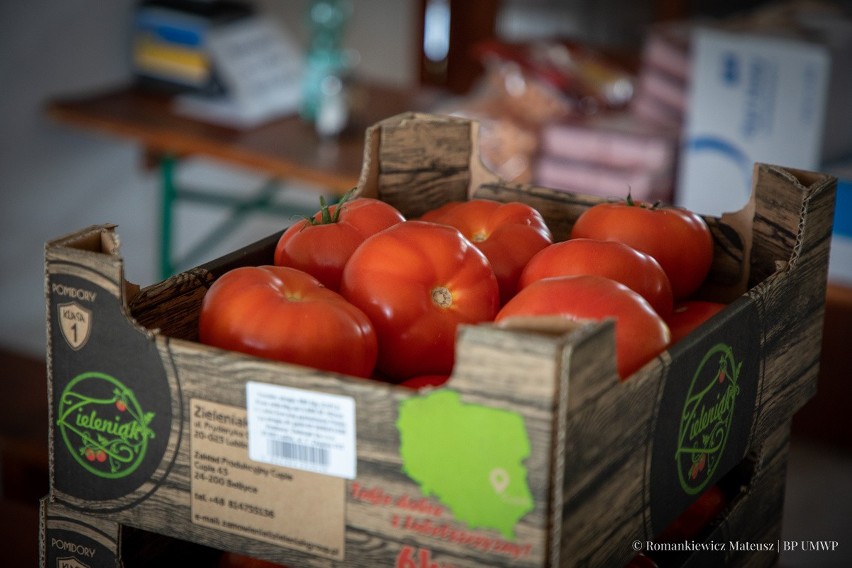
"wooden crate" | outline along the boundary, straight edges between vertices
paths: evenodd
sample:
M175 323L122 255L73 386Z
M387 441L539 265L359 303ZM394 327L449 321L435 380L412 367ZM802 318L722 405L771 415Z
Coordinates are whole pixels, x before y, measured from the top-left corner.
M205 291L218 276L239 265L270 264L277 235L142 290L125 280L115 226L94 226L47 243L46 258L51 445L51 491L45 507L64 511L59 517L112 526L115 558L120 558L120 527L132 527L295 566L389 566L441 568L483 566L621 566L692 502L705 486L725 482L741 490L705 540L776 543L779 537L790 419L816 390L835 180L827 175L758 164L751 203L741 211L707 220L715 237L716 259L702 296L731 302L725 310L623 382L616 378L612 322L549 331L484 325L464 326L458 332L456 365L446 388L420 391L259 359L198 344L197 315ZM369 128L359 193L389 201L410 218L448 201L474 197L527 202L542 213L557 239L566 239L576 217L600 198L500 182L478 162L476 123L454 118L405 113ZM353 471L326 475L247 459L245 443L258 432L246 409L257 397L246 385L258 386L277 404L325 404L354 449ZM442 444L427 445L400 419L438 408L440 417L467 425L485 415L488 428L458 428L477 467L454 469L454 456L441 455ZM678 557L682 565L772 565L778 554L728 551ZM678 440L702 429L682 430L701 403L719 419L720 434L697 447ZM405 440L451 473L437 480L414 473L400 451ZM696 395L724 362L728 374L718 381L721 406ZM707 468L694 479L687 459L704 452ZM45 522L45 558L50 551L50 523ZM341 415L348 404L355 409L350 423ZM94 449L111 448L102 462ZM451 492L466 487L466 500Z

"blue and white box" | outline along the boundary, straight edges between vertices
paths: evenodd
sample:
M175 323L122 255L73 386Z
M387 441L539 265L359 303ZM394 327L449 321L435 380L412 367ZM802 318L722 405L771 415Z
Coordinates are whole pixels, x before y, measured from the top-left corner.
M822 160L822 151L831 68L831 52L826 46L793 38L743 33L700 26L694 30L691 43L692 63L688 111L683 133L677 187L675 199L677 204L704 214L716 215L741 209L749 199L754 162L770 163L792 168L819 170Z

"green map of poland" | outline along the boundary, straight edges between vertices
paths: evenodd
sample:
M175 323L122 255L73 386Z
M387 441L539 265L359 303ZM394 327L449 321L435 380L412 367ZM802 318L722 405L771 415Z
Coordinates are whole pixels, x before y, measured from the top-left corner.
M471 528L495 528L507 539L515 539L515 526L521 518L533 509L533 500L527 482L527 472L523 462L530 454L530 444L522 417L516 413L461 402L458 393L448 390L437 390L426 396L410 398L401 403L397 425L401 438L400 451L404 472L419 484L424 495L433 495L452 512L455 518L466 523Z

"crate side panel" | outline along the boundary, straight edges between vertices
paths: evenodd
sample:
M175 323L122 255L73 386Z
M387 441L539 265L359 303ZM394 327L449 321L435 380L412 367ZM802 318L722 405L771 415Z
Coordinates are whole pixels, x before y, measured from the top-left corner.
M768 434L760 450L758 464L755 475L748 488L746 497L747 503L735 508L725 521L727 533L732 541L763 543L777 543L781 535L786 472L789 449L790 425L788 421ZM733 555L732 562L744 566L771 566L777 560L778 554L767 553L760 555L742 549ZM753 519L762 519L765 521L757 524Z
M42 568L58 566L87 566L93 568L118 568L122 565L120 561L120 525L114 521L81 514L45 498L41 502L40 506L43 526L40 541L40 560Z
M700 551L687 556L681 565L685 568L713 567L722 565L755 568L775 566L778 560L778 550L756 551L746 549L750 545L778 544L780 538L790 431L788 423L769 433L747 458L753 461L753 473L751 478L745 481L740 494L735 496L722 513L723 517L709 533L703 536L701 543L724 543L725 551Z
M382 187L380 191L380 198L396 208L408 219L416 219L428 211L451 201L464 201L467 197L467 186L469 182L469 177L466 170L448 170L440 172L428 171L418 172L391 172L382 174L381 179Z
M169 535L211 546L238 551L272 560L307 565L329 565L313 556L193 523L190 518L194 469L191 439L192 400L206 400L236 408L246 408L245 382L254 381L352 397L357 401L358 477L346 485L346 561L330 565L352 566L388 565L408 546L430 551L433 558L459 566L496 566L501 565L542 566L545 553L550 484L550 452L552 448L552 401L554 390L552 377L558 373L561 344L515 334L511 342L521 354L512 361L506 355L506 331L471 329L463 352L471 354L469 364L462 363L457 389L464 404L505 410L522 417L531 450L524 463L534 508L517 523L513 540L491 529L480 529L455 520L445 504L436 503L435 497L424 493L405 473L400 456L400 435L395 426L401 401L429 394L367 381L333 377L316 370L268 362L161 336L157 343L180 383L184 419L181 430L171 435L180 438L178 454L167 479L145 500L128 509L114 512L111 517L129 526L160 533L168 526ZM356 497L365 488L381 488L384 494L395 498L425 499L445 511L437 517L381 505ZM531 387L512 393L506 384L525 374Z
M180 399L153 344L153 335L127 316L122 261L113 251L117 241L111 227L99 227L84 233L98 236L101 244L94 248L87 245L92 239L69 238L49 246L46 253L49 403L51 495L75 506L99 506L103 499L123 496L109 508L127 506L155 489L166 475L177 448L169 431L177 421L172 419L180 405ZM67 248L67 243L80 244L84 248Z
M472 125L466 121L450 120L434 120L412 121L404 119L400 122L390 121L380 125L378 156L370 158L377 161L377 185L379 198L398 208L409 218L415 218L427 211L449 201L459 201L467 198L471 181L470 163L473 150Z
M753 247L751 263L751 283L756 284L768 278L777 269L776 262L788 262L794 254L800 255L801 239L807 234L814 244L808 246L817 246L831 233L836 185L836 179L829 176L817 177L809 187L803 186L798 178L784 169L759 163L755 168L754 193L755 205L753 231Z
M780 270L756 286L749 294L757 300L762 312L763 325L764 377L761 396L762 406L756 431L772 431L806 403L815 393L821 347L827 277L827 267L833 214L834 186L830 181L806 191L800 207L800 219L794 225L796 231L790 250L783 258L786 262ZM775 193L784 193L779 188Z
M250 380L278 384L356 398L358 475L355 481L362 488L381 488L383 493L395 497L422 498L419 487L406 476L400 454L400 434L396 426L400 404L413 397L426 396L395 387L351 379L335 380L320 372L293 367L282 373L280 366L236 358L230 360L229 354L201 356L188 346L174 341L174 352L187 398L203 397L207 393L215 393L219 402L239 407L245 405L244 383ZM497 565L507 561L506 552L496 551L499 547L510 545L494 531L478 531L454 520L447 512L435 518L368 504L355 497L354 486L350 483L347 492L346 565L362 566L388 563L390 555L400 554L405 541L410 541L458 566ZM463 404L507 410L523 418L531 449L530 457L526 459L527 483L534 498L535 509L521 519L515 528L518 543L539 543L514 560L518 565L539 566L544 548L546 498L549 484L547 463L551 440L551 412L547 412L537 393L517 393L507 400L496 386L505 366L492 363L479 366L476 372L463 372L458 386ZM542 349L539 342L528 342L538 350L507 364L516 368L509 373L517 375L522 367L532 377L547 371L555 357L553 349ZM478 334L474 329L473 338L465 340L461 352L477 354L486 363L504 350L490 338L493 334ZM455 541L447 534L469 534L470 542ZM466 380L477 386L466 393L464 386ZM482 543L483 534L492 540L489 545ZM539 390L552 393L552 385ZM367 543L362 542L365 535L373 535ZM380 544L378 549L365 548Z
M142 289L131 301L129 305L130 314L140 325L148 329L156 330L165 336L196 341L198 333L198 320L202 301L207 290L213 282L213 274L201 269L192 269L176 275L162 282Z
M633 556L629 547L615 546L620 542L630 542L644 537L648 501L646 471L657 393L663 369L658 361L652 362L624 383L618 382L612 365L615 355L611 331L604 326L588 343L573 351L568 392L569 405L565 438L565 462L562 549L561 557L579 565L624 565Z

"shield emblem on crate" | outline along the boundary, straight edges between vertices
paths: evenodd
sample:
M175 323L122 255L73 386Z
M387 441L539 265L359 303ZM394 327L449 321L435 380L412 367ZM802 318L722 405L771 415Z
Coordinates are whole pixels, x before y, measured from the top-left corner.
M88 568L88 565L84 564L77 559L73 557L69 557L65 558L61 558L57 559L57 564L58 568Z
M92 311L81 306L75 302L71 302L58 305L58 315L62 334L66 341L73 350L78 350L84 346L88 340L91 332L92 315Z

